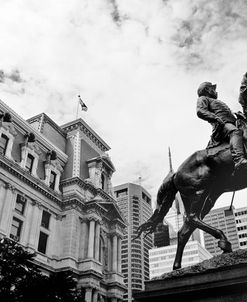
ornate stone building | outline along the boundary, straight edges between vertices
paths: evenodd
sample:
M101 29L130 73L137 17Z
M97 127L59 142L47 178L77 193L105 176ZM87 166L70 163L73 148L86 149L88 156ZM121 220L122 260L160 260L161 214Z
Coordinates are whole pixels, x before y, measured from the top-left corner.
M107 301L116 302L122 300L125 289L121 272L121 242L126 224L125 219L120 212L112 193L111 177L115 169L107 153L110 148L81 118L61 126L56 125L47 115L43 113L25 121L4 103L0 100L0 235L9 237L16 240L28 250L37 252L36 263L44 270L48 272L71 269L74 273L80 287L85 289L85 302Z

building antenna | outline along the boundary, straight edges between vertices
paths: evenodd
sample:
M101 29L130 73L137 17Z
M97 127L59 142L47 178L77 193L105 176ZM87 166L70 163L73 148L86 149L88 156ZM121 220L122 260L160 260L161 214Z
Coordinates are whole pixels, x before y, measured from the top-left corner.
M179 203L177 197L175 197L175 203L176 215L176 219L177 229L179 229L179 219L178 215L180 214L180 210ZM170 147L168 147L169 164L169 173L174 173L173 167L172 164L172 159Z
M169 172L175 172L173 170L172 163L171 152L170 147L168 147L168 151L169 161Z

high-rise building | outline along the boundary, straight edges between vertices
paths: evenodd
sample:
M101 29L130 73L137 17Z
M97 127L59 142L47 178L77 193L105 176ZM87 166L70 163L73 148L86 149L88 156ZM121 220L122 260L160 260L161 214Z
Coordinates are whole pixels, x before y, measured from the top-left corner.
M215 228L222 230L232 245L232 249L235 250L239 249L239 243L237 231L237 228L235 220L234 209L229 209L229 207L223 207L221 208L215 209L210 211L208 215L204 218L204 222ZM212 255L217 255L222 253L222 251L218 246L218 239L216 239L211 235L207 233L204 233L205 247Z
M169 229L169 225L167 224L159 223L157 227L155 232L154 233L154 247L160 247L170 245Z
M237 228L237 232L240 245L240 248L243 249L247 248L247 207L242 207L244 208L235 209L235 219Z
M160 276L165 273L172 271L173 264L177 248L176 243L175 245L165 246L167 247L154 248L149 251L150 269L150 279ZM190 240L186 245L183 254L182 263L182 267L190 266L198 263L204 260L212 258L212 255L204 248L203 248L199 242L194 240Z
M149 251L153 246L153 236L149 235L144 238L144 235L134 241L131 240L136 236L138 226L147 221L152 214L151 195L140 185L129 183L127 183L114 187L114 192L117 199L117 203L128 223L127 232L124 236L122 243L122 272L124 276L124 281L128 289L127 293L123 296L125 301L132 301L132 291L144 289L144 281L149 280Z
M111 177L115 169L107 152L110 148L83 119L77 119L60 127L44 113L38 115L26 121L0 100L0 236L6 236L19 242L29 251L36 252L36 260L46 273L63 270L72 270L79 286L85 289L85 302L110 301L121 301L126 290L121 272L121 240L127 222L120 211L114 198L111 183Z

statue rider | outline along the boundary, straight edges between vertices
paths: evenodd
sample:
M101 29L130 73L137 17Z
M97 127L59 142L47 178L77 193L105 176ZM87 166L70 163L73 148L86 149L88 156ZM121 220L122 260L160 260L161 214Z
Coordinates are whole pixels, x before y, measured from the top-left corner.
M246 119L247 117L247 73L245 74L244 74L241 84L240 89L239 102L241 105Z
M210 148L216 146L225 141L230 142L230 148L232 156L235 166L235 171L237 171L241 168L247 168L247 159L244 158L244 151L242 134L240 130L235 126L236 122L236 118L235 117L228 106L223 102L217 99L218 95L216 91L216 86L209 82L203 82L199 87L197 91L199 97L197 103L197 113L198 117L209 122L213 126L213 130L210 141L207 148ZM247 101L246 103L246 115L247 113ZM246 83L247 85L247 78Z

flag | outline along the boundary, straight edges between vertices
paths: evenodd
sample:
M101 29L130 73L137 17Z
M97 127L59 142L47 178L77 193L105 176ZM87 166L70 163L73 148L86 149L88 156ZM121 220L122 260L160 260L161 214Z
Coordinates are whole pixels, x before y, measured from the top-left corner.
M80 96L81 95L78 95L79 101L80 106L81 104L81 110L86 111L88 110L88 108L84 102L82 100Z

